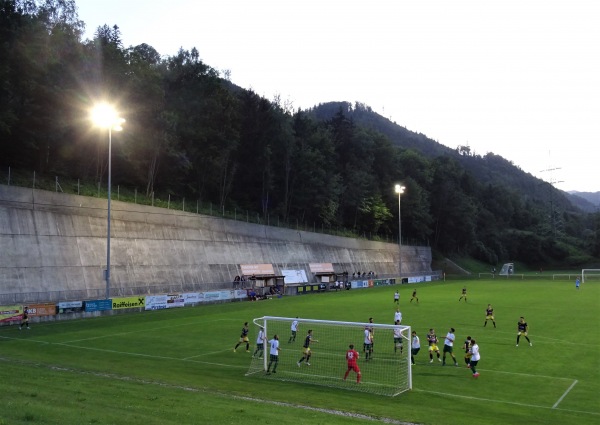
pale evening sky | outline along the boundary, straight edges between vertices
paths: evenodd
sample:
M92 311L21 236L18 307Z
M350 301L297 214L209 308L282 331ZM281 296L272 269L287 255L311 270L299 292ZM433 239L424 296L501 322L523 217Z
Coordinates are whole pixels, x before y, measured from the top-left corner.
M196 46L203 62L221 71L230 69L232 82L272 100L277 95L297 109L331 101L361 102L400 125L423 134L447 146L469 145L476 154L491 152L503 156L527 172L551 182L561 190L600 191L600 26L600 2L589 0L432 0L428 1L382 0L158 0L76 0L80 19L86 23L86 38L92 38L96 28L105 24L119 26L125 47L146 43L165 56L175 55L180 47L189 50Z

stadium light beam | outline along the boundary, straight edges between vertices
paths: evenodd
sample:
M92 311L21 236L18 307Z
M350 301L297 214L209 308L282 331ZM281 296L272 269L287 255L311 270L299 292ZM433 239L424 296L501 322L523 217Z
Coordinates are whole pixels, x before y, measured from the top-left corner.
M401 226L401 195L404 193L405 187L399 184L395 184L395 191L398 195L398 205L399 227L399 267L400 279L400 283L402 283L402 249Z
M106 103L100 103L93 108L91 114L91 118L94 124L101 128L108 129L108 176L107 215L107 264L104 277L106 282L106 299L110 299L110 252L111 230L111 171L112 165L111 161L112 139L112 131L121 131L125 119L121 118L113 107Z

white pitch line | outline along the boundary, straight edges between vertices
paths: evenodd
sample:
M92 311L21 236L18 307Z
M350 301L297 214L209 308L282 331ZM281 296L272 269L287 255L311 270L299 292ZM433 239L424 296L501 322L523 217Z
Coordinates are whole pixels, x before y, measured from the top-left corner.
M193 359L199 357L216 354L218 354L231 351L228 349L224 350L217 351L204 353L188 357L181 359L182 360L188 360Z
M504 371L488 369L478 369L479 370L487 372L506 374L531 377L539 378L552 379L566 380L570 380L573 378L559 377L552 376L533 374L514 372Z
M73 348L94 351L106 352L133 356L140 357L152 358L170 360L181 361L185 361L204 364L236 368L247 369L247 366L241 366L226 364L193 360L186 360L181 358L166 356L160 356L148 354L138 353L125 352L114 350L96 348L90 347L86 347L75 345L71 345L63 343L53 343L56 345L60 345Z
M192 360L195 358L208 355L224 353L230 350L226 349L197 355L184 358L158 356L149 354L125 352L114 350L86 347L78 345L72 345L67 342L56 342L54 343L30 339L0 336L0 338L47 344L61 345L67 347L98 351L111 352L117 354L129 355L142 357L164 359L184 361L192 361L197 363L212 364L216 364L211 362L207 362ZM566 380L570 380L573 378L551 376L531 374L498 370L488 369L480 369L481 371L488 372L521 376L525 376L537 378ZM420 366L425 366L430 367L426 363ZM335 353L335 357L342 357L336 354ZM231 365L223 365L227 367ZM322 355L326 353L319 353Z
M479 337L476 339L479 341L484 339L494 341L506 341L511 345L513 344L516 337L516 332L497 331L494 328L492 332L487 333L479 332ZM600 347L600 344L596 343L591 343L577 342L553 338L537 334L531 335L532 340L535 340L536 344L551 344L558 343L570 345L581 346ZM476 329L480 331L481 327L467 325L469 326L462 326L462 329ZM493 334L514 335L515 338L506 338L499 336L494 336Z
M530 404L515 402L499 400L468 396L463 395L446 393L434 391L415 389L413 387L413 391L426 393L452 397L461 398L472 400L481 401L504 404L514 405L524 407L533 408L537 408L551 410L558 410L566 412L575 413L588 414L598 416L600 416L600 412L594 412L577 410L569 409L557 408L539 405Z
M260 399L255 397L235 395L212 389L202 388L196 388L188 386L181 386L160 382L140 379L129 376L125 376L106 373L98 373L82 371L65 367L60 367L45 365L38 363L34 365L38 367L43 367L57 371L83 375L90 375L105 378L116 379L121 381L134 382L159 386L165 388L170 388L199 393L209 393L212 395L227 398L232 398L238 400L249 401L253 403L266 404L322 413L336 416L345 417L395 425L418 425L416 424L407 422L391 418L355 413L339 410L322 408L290 403L267 399ZM20 361L11 360L0 357L0 361L7 361L18 362Z
M42 341L40 340L25 338L10 337L4 336L0 336L1 339L13 340L17 340L21 341L38 343L43 344L51 344L48 342Z
M70 343L86 341L107 338L111 338L115 336L119 336L137 333L142 333L149 331L146 329L142 329L138 330L134 330L107 335L100 336L81 339L64 341L63 344L70 344ZM176 327L187 326L192 325L196 323L196 321L192 322L181 323L159 327L152 328L152 331L156 330L165 329ZM233 319L217 319L208 321L206 322L228 321L235 320Z
M558 400L552 407L554 409L555 409L571 390L578 382L578 380L575 380L571 385L563 394Z

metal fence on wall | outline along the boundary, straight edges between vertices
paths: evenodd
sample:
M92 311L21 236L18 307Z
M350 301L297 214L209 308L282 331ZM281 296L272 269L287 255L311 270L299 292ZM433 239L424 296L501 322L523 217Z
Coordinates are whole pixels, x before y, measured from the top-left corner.
M221 207L200 199L191 199L171 193L158 195L152 192L147 195L143 192L138 192L137 188L131 188L115 184L111 189L111 199L119 201L168 209L218 217L251 223L352 238L356 238L391 243L398 243L398 236L396 232L384 232L380 233L366 232L358 233L350 229L329 226L323 223L311 222L304 222L297 219L293 220L286 220L278 215L262 214L255 211ZM77 195L103 199L107 199L108 193L107 189L99 181L93 190L87 185L82 185L79 179L72 179L44 174L15 172L9 167L2 169L6 184L10 185ZM428 241L402 238L402 245L413 246L429 246Z

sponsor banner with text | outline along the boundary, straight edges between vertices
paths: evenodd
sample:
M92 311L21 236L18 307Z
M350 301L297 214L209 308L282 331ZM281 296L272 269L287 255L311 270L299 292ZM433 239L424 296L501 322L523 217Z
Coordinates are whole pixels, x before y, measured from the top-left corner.
M426 276L421 276L409 277L408 279L408 283L413 283L430 282L432 279L430 275Z
M60 302L57 304L58 314L71 313L83 311L83 301L69 301L67 302Z
M309 263L309 267L311 272L314 273L334 273L333 263Z
M373 285L369 285L369 281L367 280L363 281L352 281L351 284L352 289L358 289L367 288Z
M272 264L241 264L240 267L241 267L242 275L248 276L257 275L255 276L264 275L274 275L274 270Z
M167 308L185 307L184 306L184 299L182 295L180 294L171 294L167 295Z
M167 299L168 299L167 295L155 295L151 296L145 296L145 310L158 310L167 308Z
M47 316L56 315L56 303L39 303L37 304L30 304L27 306L27 310L30 317L37 316Z
M84 302L86 312L102 311L111 310L112 308L112 300L110 299L105 299L103 300L88 300Z
M183 293L182 296L184 300L184 304L186 305L190 305L198 303L202 301L201 296L201 294L197 292L193 292L195 293Z
M281 272L284 277L284 282L287 284L308 283L308 279L304 270L281 270Z
M145 302L146 296L139 296L137 297L132 297L112 298L112 309L115 310L119 309L136 308L145 308Z
M22 317L23 311L23 305L10 305L8 306L0 306L0 322L6 323L9 322L20 321Z
M235 293L241 292L239 291L233 291L225 290L223 291L212 291L203 293L203 301L205 302L220 301L233 299ZM244 299L247 295L247 292L243 289Z

